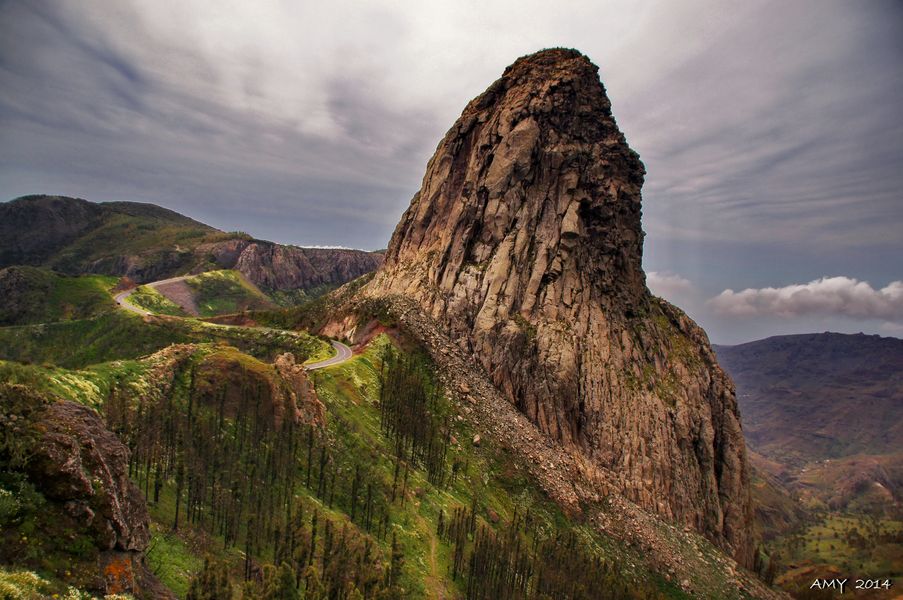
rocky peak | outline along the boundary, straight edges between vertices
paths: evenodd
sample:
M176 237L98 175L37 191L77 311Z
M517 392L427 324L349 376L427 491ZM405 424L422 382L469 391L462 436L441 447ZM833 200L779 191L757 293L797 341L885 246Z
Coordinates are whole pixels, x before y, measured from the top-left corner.
M495 316L528 318L541 312L554 313L581 300L620 305L621 312L642 302L645 290L641 261L643 235L640 223L640 191L645 170L637 155L627 145L614 120L596 68L587 58L572 50L548 50L517 60L486 92L471 102L446 136L428 166L422 188L398 225L387 254L385 271L404 270L430 264L418 277L446 292L481 280L482 310L473 315L474 320L489 324Z
M376 296L401 295L411 299L483 367L494 385L544 433L614 474L625 496L661 516L696 528L745 563L750 558L750 507L745 449L732 384L719 368L704 333L679 310L649 295L642 269L641 190L645 169L617 127L596 66L575 50L552 49L521 58L481 95L469 103L430 159L421 187L395 230L383 265L364 293Z

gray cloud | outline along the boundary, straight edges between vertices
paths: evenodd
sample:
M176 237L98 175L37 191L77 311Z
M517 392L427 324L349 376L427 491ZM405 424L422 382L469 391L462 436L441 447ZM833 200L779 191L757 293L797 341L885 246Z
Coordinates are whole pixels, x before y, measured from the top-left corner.
M835 316L862 320L881 319L892 322L903 322L903 281L893 281L883 288L876 289L866 282L847 277L826 277L803 284L796 284L777 288L771 287L755 289L751 288L736 292L729 288L707 302L717 314L733 317L749 317L772 316L787 318L806 316Z
M328 4L269 2L224 7L196 0L0 2L0 192L8 198L29 193L58 193L98 200L132 200L159 203L226 230L240 229L278 242L384 248L397 220L418 187L428 156L469 99L484 90L515 57L549 46L577 46L598 64L620 125L648 167L644 198L647 268L656 273L680 273L710 295L724 288L809 280L824 272L842 272L872 280L898 280L903 179L903 4L889 0L855 3L838 0L723 2L712 0L581 0L553 5L540 0L426 3L411 0L337 1Z

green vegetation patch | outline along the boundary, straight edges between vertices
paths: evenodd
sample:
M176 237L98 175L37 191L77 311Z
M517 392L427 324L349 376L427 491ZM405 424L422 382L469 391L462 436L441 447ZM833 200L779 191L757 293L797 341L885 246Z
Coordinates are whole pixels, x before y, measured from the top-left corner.
M70 320L86 318L113 311L116 307L110 292L117 280L113 277L97 275L75 276L60 275L45 269L18 266L0 270L0 296L3 300L0 310L0 327Z
M255 357L271 360L277 355L286 352L293 353L299 363L314 357L328 358L333 355L333 350L327 342L301 331L284 331L260 328L220 325L193 320L163 317L147 319L121 310L92 319L27 326L0 328L0 360L63 366L70 369L118 360L129 360L148 355L175 343L228 343Z
M195 293L195 302L201 316L206 317L272 307L272 303L267 296L237 271L231 270L220 270L200 274L185 280Z
M148 549L145 554L148 567L166 587L172 591L180 598L185 598L188 591L189 582L192 576L200 571L204 560L197 550L203 547L192 543L194 531L185 532L173 531L167 526L162 525L159 518L162 514L158 511L154 514L158 517L151 525L151 539Z
M288 308L298 306L317 299L327 294L337 288L338 286L331 284L323 284L306 289L284 290L277 290L269 289L263 290L268 297L279 307Z
M112 257L141 255L146 267L156 264L171 265L189 261L193 256L191 250L217 232L209 227L167 210L152 206L128 203L111 203L102 206L116 209L109 212L101 224L60 251L48 262L49 266L64 272L82 272L88 264L106 261L112 269Z
M125 301L155 314L160 314L174 316L186 316L186 313L177 305L150 286L143 285L136 288L134 292L127 297Z
M822 513L815 521L777 538L768 544L767 548L770 555L777 563L775 568L779 584L793 592L800 583L795 576L798 571L807 578L812 568L832 568L852 577L877 579L898 578L903 574L903 521L879 518L873 515L842 513Z
M95 318L48 324L0 328L0 359L10 361L54 364L69 368L77 368L118 359L131 359L150 354L173 343L182 343L194 341L191 332L182 327L174 326L162 321L148 322L136 315L119 310Z
M401 581L407 597L441 597L498 598L509 592L508 582L529 589L528 598L564 588L555 587L578 578L576 574L564 575L558 558L543 562L538 555L568 554L572 568L593 564L601 568L586 575L603 588L572 588L573 598L605 596L605 590L620 597L680 597L680 591L642 567L642 559L591 528L572 524L518 466L515 458L485 439L478 448L471 443L475 432L458 414L435 378L433 365L422 351L403 352L382 334L362 353L346 363L312 373L319 397L329 409L328 428L332 453L351 465L341 467L347 487L337 493L353 496L366 488L383 496L378 513L384 509L406 560ZM547 579L531 579L513 566L530 548L542 550L528 559L545 566ZM455 519L467 521L466 530L454 526ZM414 404L419 402L429 413L423 416Z

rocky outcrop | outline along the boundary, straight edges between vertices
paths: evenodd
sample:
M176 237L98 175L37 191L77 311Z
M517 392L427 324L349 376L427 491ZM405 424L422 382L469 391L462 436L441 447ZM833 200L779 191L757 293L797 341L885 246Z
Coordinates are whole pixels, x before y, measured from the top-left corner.
M275 358L274 367L287 388L288 394L288 406L295 406L295 417L298 422L323 426L326 422L326 411L325 407L316 395L316 391L307 371L302 364L297 364L295 356L291 353L284 353Z
M141 552L146 548L149 540L149 518L143 496L128 477L128 450L113 433L107 430L100 416L89 408L66 401L51 403L41 417L43 433L27 466L33 480L41 482L41 489L46 497L65 503L66 510L74 516L82 516L93 532L99 549Z
M384 264L363 293L370 296L405 296L442 327L486 372L494 385L541 431L610 473L621 493L644 508L698 530L744 563L751 562L750 505L745 449L731 381L718 366L704 332L678 309L649 295L642 269L641 190L645 169L617 127L595 65L576 51L555 49L521 58L481 95L471 102L440 144L428 165L422 186L394 232Z
M52 399L21 385L2 384L0 388L3 434L0 438L0 464L5 469L22 472L46 500L44 510L48 512L50 521L70 537L85 536L93 543L100 568L95 577L81 582L90 589L109 593L132 593L139 597L171 597L145 568L142 558L150 539L148 510L143 496L129 477L129 451L115 435L107 429L101 417L94 410L72 402ZM53 545L56 532L47 531L48 543ZM84 559L84 549L68 560Z
M383 254L350 249L304 248L256 240L230 240L198 247L198 252L209 253L219 267L238 270L257 286L268 289L282 291L322 287L336 287L372 271L382 264Z

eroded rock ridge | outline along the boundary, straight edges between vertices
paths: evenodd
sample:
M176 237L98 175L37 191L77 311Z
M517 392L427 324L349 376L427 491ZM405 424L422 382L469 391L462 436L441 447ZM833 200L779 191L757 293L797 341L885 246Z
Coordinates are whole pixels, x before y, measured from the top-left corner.
M642 268L641 190L645 168L618 128L596 66L577 51L553 49L518 59L486 92L470 102L430 159L422 185L396 228L383 265L364 293L376 296L402 295L411 299L482 365L495 386L542 431L613 474L623 494L643 507L669 519L692 526L747 564L750 560L750 505L745 450L732 383L719 367L704 332L680 310L650 295Z

